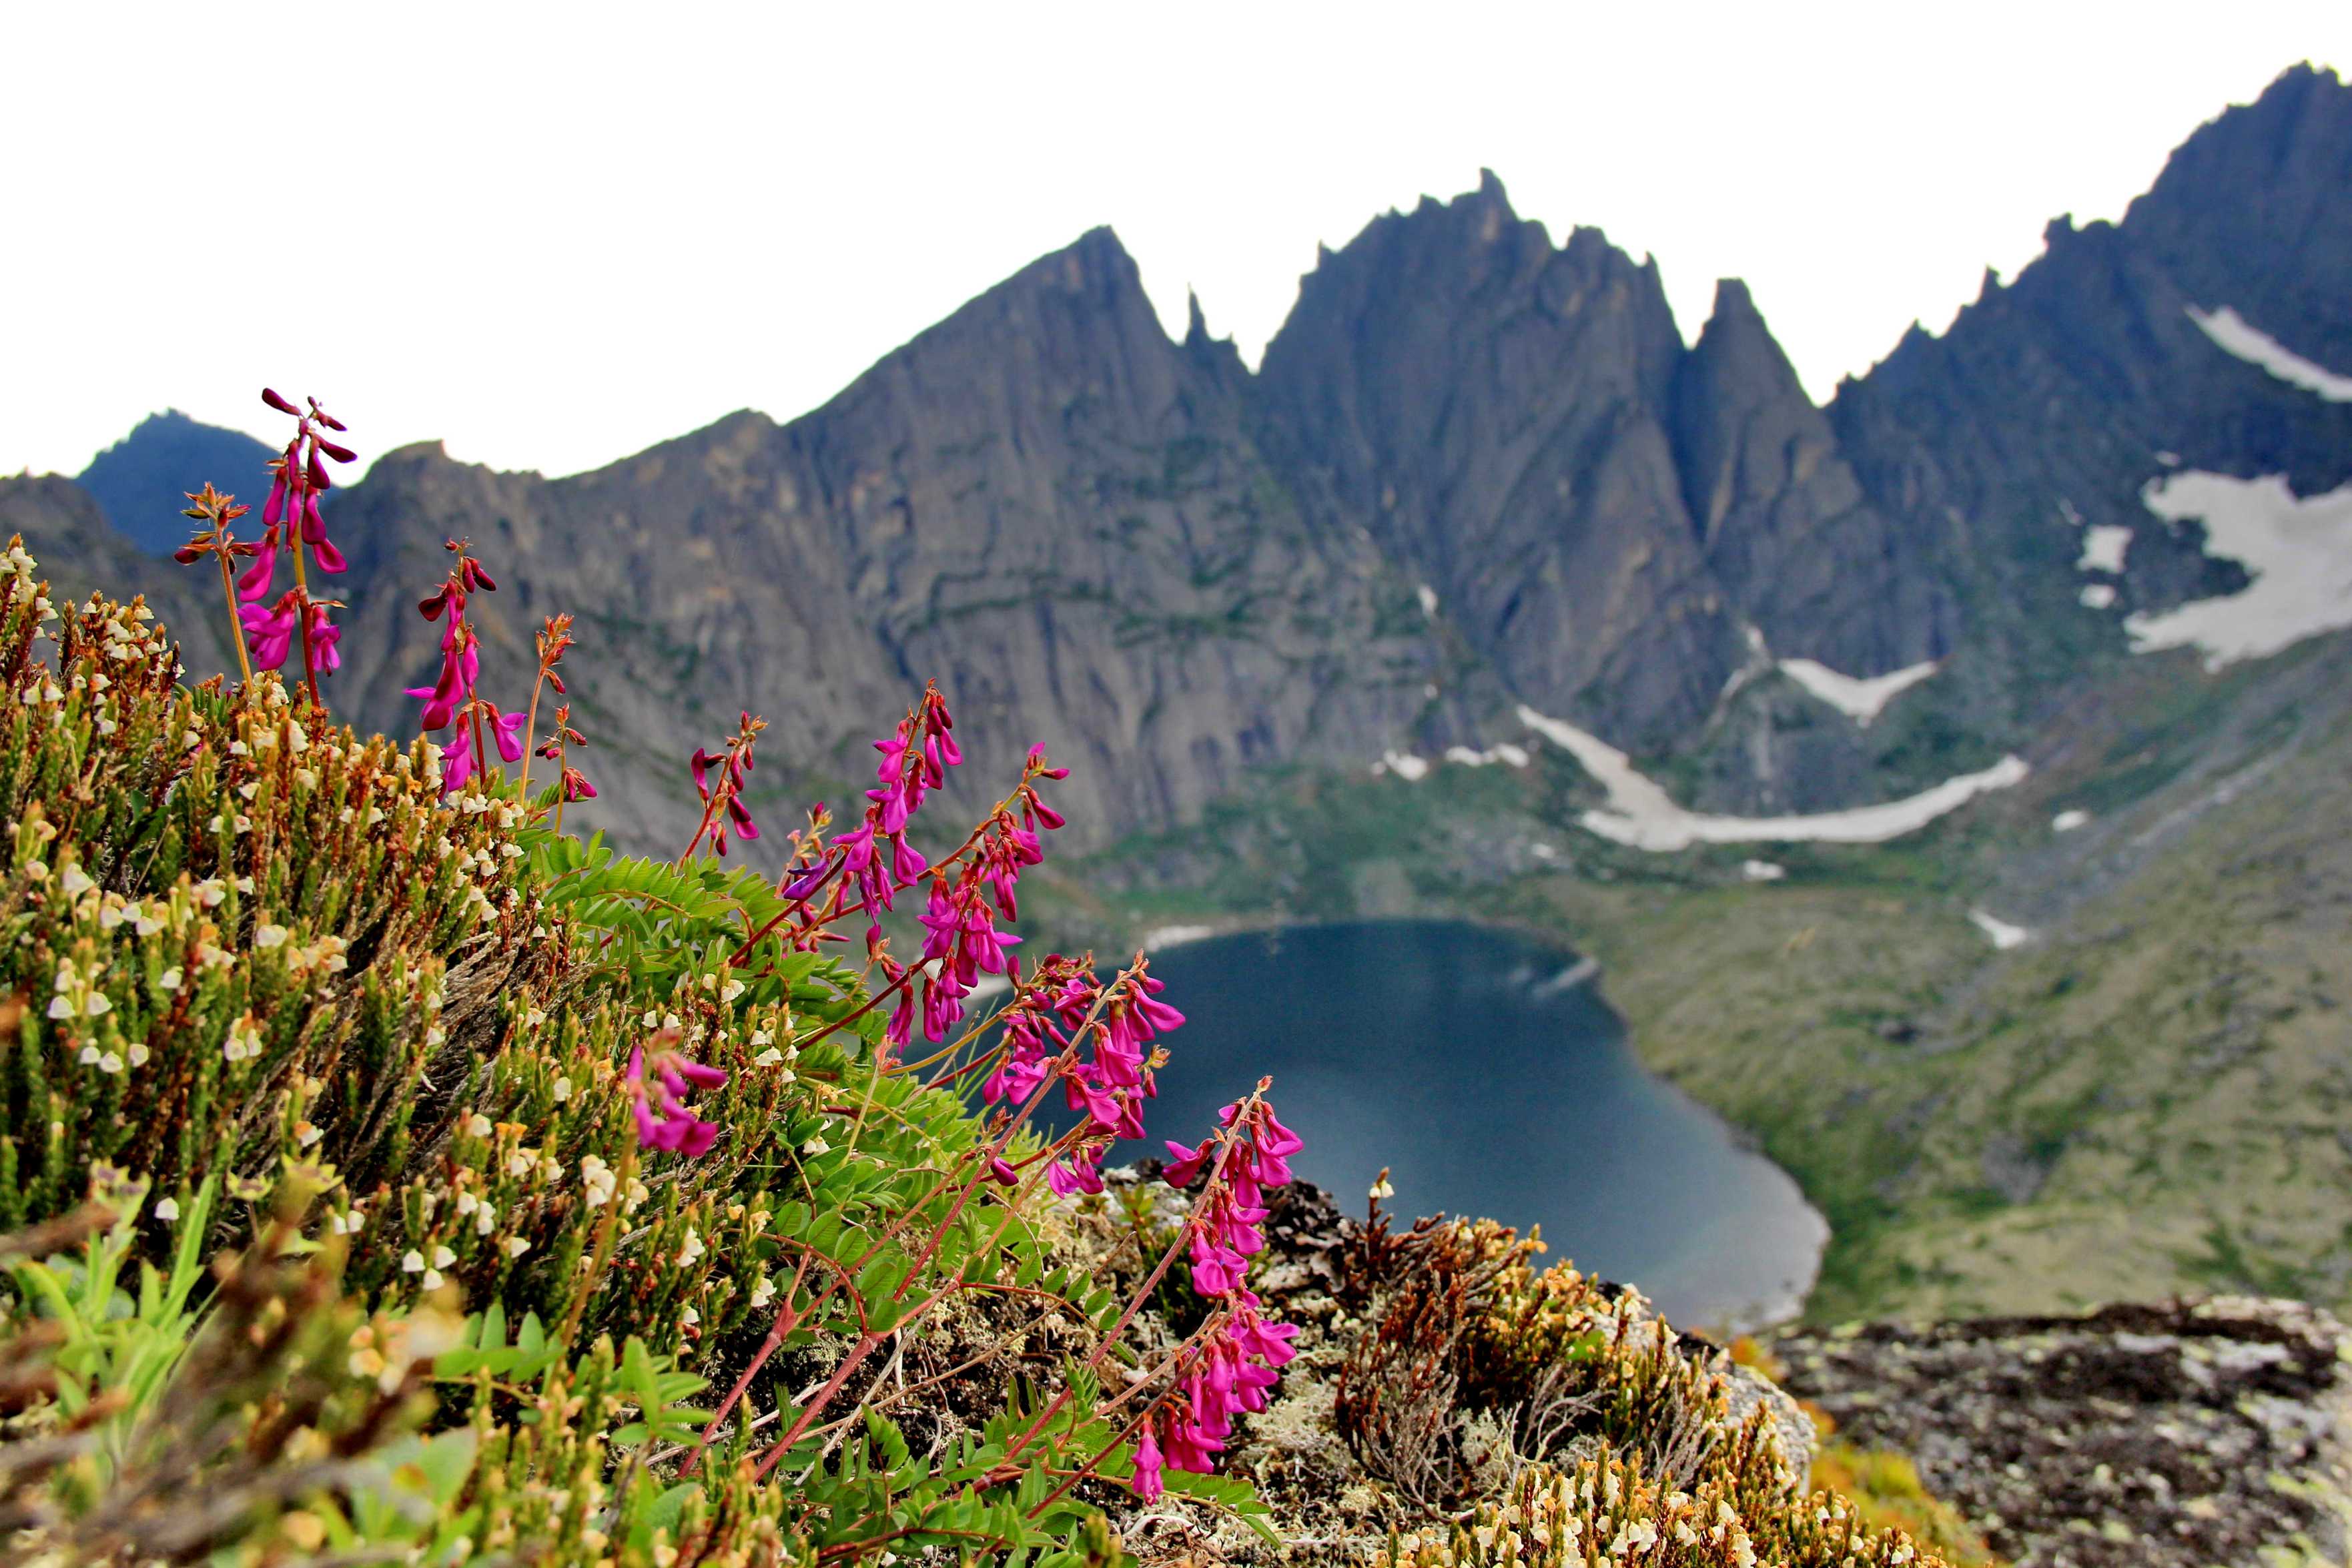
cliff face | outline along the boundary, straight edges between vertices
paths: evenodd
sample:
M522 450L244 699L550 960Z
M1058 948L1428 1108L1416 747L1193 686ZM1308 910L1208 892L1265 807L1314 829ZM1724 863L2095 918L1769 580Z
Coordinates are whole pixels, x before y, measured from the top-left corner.
M1956 610L1889 518L1868 504L1823 415L1809 402L1742 283L1727 279L1696 347L1685 351L1652 262L1635 263L1595 229L1578 229L1556 250L1539 225L1518 220L1491 173L1475 194L1379 219L1304 279L1297 307L1265 353L1258 393L1272 443L1298 473L1310 507L1363 521L1386 551L1428 581L1464 636L1522 701L1581 719L1626 747L1665 750L1687 740L1714 713L1727 679L1748 661L1751 627L1776 654L1811 656L1853 674L1876 674L1945 653L1960 633Z
M467 536L500 573L501 590L479 600L496 697L518 706L538 617L568 607L583 617L574 691L606 820L625 839L662 843L693 820L681 758L751 708L772 721L757 779L772 802L864 780L870 735L935 676L951 698L974 768L970 803L992 797L1034 741L1078 765L1071 819L1082 834L1181 820L1268 762L1353 759L1404 739L1435 666L1410 587L1360 537L1305 518L1242 428L1238 362L1200 332L1188 347L1166 339L1117 239L1098 230L992 290L885 360L826 406L786 426L747 412L596 472L554 481L454 463L431 446L391 453L330 512L352 564L343 689L359 695L368 722L406 727L412 713L384 693L427 680L435 655L412 601L442 570L442 538Z
M1874 673L1903 668L1950 653L1963 633L1957 605L1906 531L1868 501L1824 415L1811 403L1741 281L1719 283L1712 316L1691 352L1680 359L1674 382L1671 427L1685 494L1707 565L1733 606L1761 632L1774 655L1810 658L1843 672Z
M1005 768L1034 740L1080 764L1076 820L1100 837L1181 823L1270 763L1344 763L1515 735L1514 701L1574 719L1629 751L1682 755L1703 808L1811 810L1915 788L1951 747L2018 745L2084 671L2122 654L2121 616L2242 584L2244 574L2142 505L2141 488L2177 467L2285 475L2305 494L2352 477L2352 403L2327 401L2225 351L2192 314L2223 308L2340 373L2352 365L2352 297L2340 287L2352 219L2352 89L2303 68L2193 135L2120 226L2053 224L2046 254L2005 288L1993 281L1940 339L1916 331L1824 411L1808 402L1745 286L1727 280L1697 342L1685 349L1651 264L1580 228L1560 247L1513 213L1499 184L1380 219L1317 266L1255 377L1201 323L1171 342L1108 230L1040 260L887 358L826 406L785 426L747 412L593 473L553 481L457 465L429 446L390 454L331 510L352 565L343 689L368 723L406 727L397 688L426 678L432 647L409 603L441 571L440 540L466 534L508 573L484 606L497 696L520 703L530 626L558 608L583 616L576 695L617 836L640 846L682 837L694 814L679 758L750 707L775 720L760 780L770 802L856 781L866 731L939 676L983 758ZM189 573L138 555L70 498L23 479L0 488L0 524L23 528L68 579L104 557L115 584L183 595ZM1759 648L1864 678L1939 658L1946 668L1869 731L1787 682L1759 679ZM2085 606L2078 565L2088 524L2130 531L2112 605ZM85 476L178 463L153 421ZM198 671L221 666L220 616L178 616ZM258 458L250 475L189 472L258 496Z
M1596 230L1579 229L1556 251L1539 225L1518 221L1491 174L1474 195L1379 219L1302 280L1298 305L1265 353L1259 388L1265 416L1300 471L1312 511L1356 520L1432 588L1464 637L1520 699L1549 710L1578 713L1629 744L1659 746L1700 722L1742 651L1738 627L1707 574L1683 495L1665 415L1682 346L1653 264L1635 265Z

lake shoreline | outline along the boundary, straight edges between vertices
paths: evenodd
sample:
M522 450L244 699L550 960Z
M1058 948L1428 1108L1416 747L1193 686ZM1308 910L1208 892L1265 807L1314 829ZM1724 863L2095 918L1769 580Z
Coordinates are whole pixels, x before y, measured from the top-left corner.
M1516 943L1566 965L1558 973L1540 978L1507 963L1498 951L1483 978L1518 985L1529 1005L1549 1005L1577 991L1589 993L1589 1005L1606 1016L1618 1048L1648 1088L1646 1095L1671 1100L1672 1108L1641 1113L1677 1126L1705 1125L1698 1142L1721 1146L1758 1166L1744 1176L1716 1173L1738 1187L1721 1215L1700 1215L1724 1225L1722 1289L1730 1294L1693 1325L1737 1334L1801 1320L1832 1236L1826 1217L1792 1173L1765 1155L1758 1136L1697 1099L1645 1059L1625 1019L1599 990L1599 961L1575 948L1561 931L1530 922L1445 912L1373 919L1313 920L1229 919L1160 925L1146 931L1143 951L1174 958L1201 944L1254 936L1276 940L1317 933L1336 942L1376 940L1381 931L1427 927L1460 944L1467 932ZM1477 1206L1437 1205L1528 1229L1538 1220L1526 1210L1543 1206L1539 1195L1517 1213L1508 1198L1490 1195ZM1688 1298L1696 1279L1708 1278L1704 1247L1661 1271L1661 1289ZM1788 1272L1779 1284L1736 1285L1743 1271L1756 1273L1759 1247L1770 1247ZM1696 1147L1666 1151L1664 1168L1723 1160ZM1601 1270L1652 1293L1641 1271L1609 1268ZM1612 1094L1610 1073L1587 1065L1595 1094ZM1601 1193L1611 1187L1607 1180L1571 1184ZM1778 1240L1750 1233L1759 1224ZM1563 1116L1586 1110L1562 1103ZM1555 1173L1554 1201L1561 1201ZM1782 1195L1769 1196L1757 1182ZM1765 1212L1780 1217L1764 1224Z

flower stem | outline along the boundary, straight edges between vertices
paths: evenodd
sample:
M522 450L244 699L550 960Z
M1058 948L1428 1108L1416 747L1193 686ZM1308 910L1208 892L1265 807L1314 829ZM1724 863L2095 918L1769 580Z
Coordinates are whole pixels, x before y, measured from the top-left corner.
M307 689L313 708L324 708L319 690L312 646L310 607L304 566L305 548L299 527L292 530L293 561L296 582L298 628Z
M466 687L467 708L473 731L474 767L486 790L488 785L489 770L488 754L486 751L481 715L481 708L476 685L469 680ZM465 624L465 637L473 644L478 658L478 637L469 621Z
M225 592L230 609L229 621L245 686L249 689L253 681L253 674L228 559L226 553L216 553Z
M528 708L528 715L524 731L525 748L520 782L520 795L526 811L530 802L529 783L534 750L533 746L536 731L536 711L546 678L546 668L542 663Z

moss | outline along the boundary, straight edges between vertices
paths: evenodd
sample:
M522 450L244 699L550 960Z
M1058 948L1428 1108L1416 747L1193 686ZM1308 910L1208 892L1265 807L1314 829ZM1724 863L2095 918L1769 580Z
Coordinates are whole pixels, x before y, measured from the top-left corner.
M1816 1450L1813 1470L1814 1480L1849 1500L1858 1518L1872 1530L1900 1531L1939 1553L1956 1568L1994 1568L1999 1560L1957 1510L1929 1493L1909 1458L1884 1450L1864 1449L1827 1440Z

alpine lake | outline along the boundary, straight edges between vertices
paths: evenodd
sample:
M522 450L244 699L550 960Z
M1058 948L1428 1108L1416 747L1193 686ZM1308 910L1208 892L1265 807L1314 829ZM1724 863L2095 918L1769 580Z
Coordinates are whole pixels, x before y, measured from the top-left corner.
M1795 1316L1815 1274L1829 1228L1788 1174L1746 1144L1728 1124L1640 1065L1622 1023L1598 994L1592 965L1510 932L1450 921L1381 921L1301 927L1188 942L1152 952L1151 969L1188 1022L1163 1040L1171 1054L1146 1117L1156 1154L1164 1137L1192 1144L1213 1125L1219 1109L1270 1076L1270 1100L1307 1145L1291 1165L1360 1215L1383 1166L1395 1191L1382 1206L1393 1215L1488 1216L1522 1229L1539 1226L1549 1261L1567 1258L1586 1272L1637 1286L1677 1325L1734 1332ZM1136 1145L1118 1145L1110 1161L1136 1157Z

